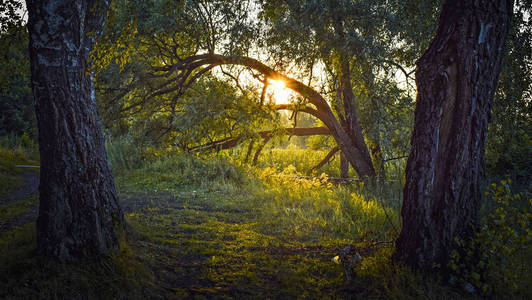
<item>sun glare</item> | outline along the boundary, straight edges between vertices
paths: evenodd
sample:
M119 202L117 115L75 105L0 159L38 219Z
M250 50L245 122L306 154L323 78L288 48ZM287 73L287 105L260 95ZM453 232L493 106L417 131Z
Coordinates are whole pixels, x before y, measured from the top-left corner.
M274 100L276 104L286 104L290 103L290 90L285 87L285 82L277 80L270 80L269 83L269 88L273 95L272 99Z

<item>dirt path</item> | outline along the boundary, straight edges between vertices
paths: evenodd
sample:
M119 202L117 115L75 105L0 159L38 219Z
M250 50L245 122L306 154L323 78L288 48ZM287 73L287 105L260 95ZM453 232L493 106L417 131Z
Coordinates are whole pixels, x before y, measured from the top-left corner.
M9 195L0 199L0 206L16 200L28 197L32 194L37 191L39 184L39 173L34 171L26 170L21 174L24 180L24 188L20 189L13 192Z
M23 188L16 190L7 196L0 199L0 206L12 203L12 202L25 199L29 197L38 191L39 181L39 173L34 171L27 170L22 172L21 176L22 176L24 180L24 184ZM38 213L38 203L35 199L32 204L29 210L11 219L4 223L0 223L0 234L7 231L16 226L18 226L35 221L37 217Z

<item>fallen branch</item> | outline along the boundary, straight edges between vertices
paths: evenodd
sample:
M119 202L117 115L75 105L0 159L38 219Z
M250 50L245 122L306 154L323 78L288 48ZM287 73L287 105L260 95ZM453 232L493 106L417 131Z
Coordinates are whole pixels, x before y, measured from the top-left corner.
M226 138L205 144L190 148L190 151L197 152L202 151L215 150L219 150L228 149L236 146L242 139L242 136ZM311 128L284 128L284 135L300 136L325 135L330 135L330 130L326 127L313 127ZM264 140L268 139L269 140L274 132L274 131L269 130L267 131L262 131L258 133Z
M410 157L408 155L404 155L404 156L395 157L384 160L384 162L393 161L391 160L396 160Z
M339 151L341 149L337 146L333 148L332 148L322 161L319 162L316 166L311 169L311 171L315 171L321 168L322 167L331 160L331 159L335 154L335 153Z

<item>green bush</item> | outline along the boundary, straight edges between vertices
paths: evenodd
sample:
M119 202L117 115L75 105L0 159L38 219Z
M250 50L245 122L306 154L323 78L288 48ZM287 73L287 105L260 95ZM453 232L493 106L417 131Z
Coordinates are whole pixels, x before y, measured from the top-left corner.
M531 298L532 294L529 288L532 283L528 275L532 270L532 255L531 251L532 231L530 226L532 219L532 199L528 199L524 204L520 194L513 194L510 189L511 180L502 180L500 184L492 184L487 193L495 205L495 209L484 218L480 229L474 239L466 241L456 239L458 249L451 254L450 266L454 273L453 281L471 291L478 290L484 294L512 293L513 296Z
M115 170L130 170L135 168L139 168L142 164L144 160L143 149L142 145L137 144L132 137L126 135L126 136L115 137L110 139L106 142L106 147L108 158L109 163L111 167Z
M9 134L1 138L0 139L0 147L4 149L4 152L7 151L13 152L13 157L11 158L16 160L17 164L36 164L37 161L39 161L39 151L37 143L26 133L24 133L20 136L18 136L13 134Z

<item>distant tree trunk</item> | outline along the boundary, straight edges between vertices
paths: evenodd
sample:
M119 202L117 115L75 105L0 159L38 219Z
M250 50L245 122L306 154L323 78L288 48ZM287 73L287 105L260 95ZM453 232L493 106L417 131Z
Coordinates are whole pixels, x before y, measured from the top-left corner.
M374 144L371 148L371 152L375 168L377 172L377 177L381 179L385 179L386 175L385 171L385 167L384 163L385 163L380 145L380 141L378 137L374 139Z
M96 109L95 96L92 80L88 70L89 54L103 25L109 1L85 0L58 0L54 1L26 0L29 14L28 26L30 37L30 56L33 93L36 100L36 113L38 121L41 165L40 188L40 203L37 227L38 250L41 254L64 261L73 261L106 253L120 246L115 228L123 225L123 215L118 203L112 175L108 166L103 137Z
M341 151L340 156L340 177L343 178L348 178L349 176L349 162L345 157Z
M416 76L418 91L414 129L411 142L412 148L407 165L402 212L403 228L397 241L395 257L415 269L430 270L438 266L447 272L450 251L455 247L455 238L469 238L477 228L479 207L481 199L480 182L483 171L485 146L491 102L496 88L504 44L511 19L513 0L447 0L443 7L436 36L429 48L419 61Z
M376 174L371 157L366 144L361 126L356 115L355 100L352 88L350 72L350 65L348 59L344 58L342 62L341 92L342 94L343 105L345 116L345 130L351 142L349 146L357 148L358 156L351 159L357 162L358 165L356 169L360 169L359 175L362 177L375 177ZM345 158L349 160L347 151L342 151L346 156Z
M340 81L336 91L337 102L342 102L342 106L337 103L335 107L343 127L348 136L348 140L340 136L335 137L342 151L343 157L349 161L360 177L375 177L376 174L368 148L365 141L362 128L358 120L355 99L351 82L351 73L349 53L346 49L340 49L338 53L340 57ZM334 19L334 30L339 39L343 44L347 45L344 26L344 16L340 13L336 13ZM341 6L337 1L331 1L330 4L333 9L337 8ZM342 146L345 142L348 146Z

